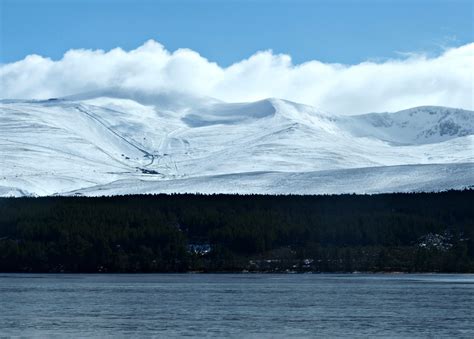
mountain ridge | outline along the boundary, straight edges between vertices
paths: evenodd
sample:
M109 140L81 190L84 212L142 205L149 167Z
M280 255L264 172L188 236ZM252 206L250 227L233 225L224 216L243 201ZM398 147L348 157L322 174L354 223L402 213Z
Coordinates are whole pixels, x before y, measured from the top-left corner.
M0 138L1 146L0 195L40 195L65 194L122 180L166 181L232 175L241 175L258 172L278 172L284 175L330 171L336 176L339 170L354 170L362 168L374 168L372 176L377 177L378 167L437 165L463 166L474 162L473 150L474 138L474 112L460 109L431 106L421 106L393 113L373 113L349 116L331 114L309 106L281 99L271 98L249 103L227 103L211 98L199 98L173 93L152 94L115 92L109 89L104 91L46 100L0 100ZM205 192L221 191L227 184L221 180L213 182ZM359 188L353 187L354 193L375 192L373 186L361 184ZM269 179L253 175L254 189L245 190L256 194L261 185L254 181ZM429 189L437 190L436 186L448 188L437 174L423 174L436 177L437 183ZM464 171L464 187L472 186L474 178ZM312 193L324 192L310 183L312 176L308 174L308 184ZM291 181L286 186L273 191L292 193ZM368 184L371 171L364 170ZM396 172L386 170L390 175L396 179ZM414 176L423 171L413 169ZM456 188L463 186L457 181ZM414 190L419 187L412 182Z

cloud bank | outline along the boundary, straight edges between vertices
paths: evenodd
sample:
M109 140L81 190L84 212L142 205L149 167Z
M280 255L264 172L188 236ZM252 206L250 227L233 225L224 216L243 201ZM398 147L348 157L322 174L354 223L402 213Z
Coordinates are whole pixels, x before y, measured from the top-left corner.
M423 55L411 55L405 59L376 62L369 61L354 65L326 63L315 60L295 65L288 54L274 54L270 51L259 52L228 67L224 68L189 49L180 49L170 53L159 43L151 40L134 50L128 51L118 48L109 51L76 49L67 51L61 60L56 61L37 55L30 55L21 61L0 65L0 98L42 99L63 96L113 87L119 87L136 91L156 92L179 91L201 96L208 96L231 102L250 101L270 97L281 98L315 106L326 111L343 114L389 111L424 105L437 105L469 109L473 110L474 43L447 50L439 56L431 58Z

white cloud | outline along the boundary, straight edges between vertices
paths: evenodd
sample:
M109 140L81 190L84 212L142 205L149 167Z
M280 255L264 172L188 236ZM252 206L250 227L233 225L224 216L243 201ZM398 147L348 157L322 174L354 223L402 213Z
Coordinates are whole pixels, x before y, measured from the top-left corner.
M439 56L431 58L415 54L404 59L348 65L324 63L316 60L297 65L293 64L290 56L281 54L276 55L269 51L259 52L226 68L221 67L189 49L180 49L170 54L161 44L151 40L133 51L127 51L117 48L107 52L100 50L69 50L58 62L33 54L18 62L0 65L0 98L41 98L58 97L110 87L119 87L141 91L182 91L197 95L210 96L226 101L248 101L271 97L282 98L311 105L330 112L349 114L378 111L393 111L420 105L438 105L474 109L473 97L474 43L447 50Z

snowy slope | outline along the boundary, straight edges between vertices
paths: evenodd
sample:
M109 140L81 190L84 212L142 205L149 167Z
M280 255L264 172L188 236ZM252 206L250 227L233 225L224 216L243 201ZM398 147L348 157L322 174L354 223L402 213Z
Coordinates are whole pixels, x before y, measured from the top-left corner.
M441 107L424 106L409 109L393 113L375 113L362 115L341 120L346 128L350 129L354 135L372 137L400 144L417 144L434 143L449 140L453 138L471 135L474 128L474 120L472 116L473 112L471 111Z
M91 194L111 194L186 191L206 192L299 193L376 192L403 190L430 190L467 187L474 184L473 170L474 112L440 107L420 107L394 113L377 113L355 116L338 116L318 111L312 107L277 99L268 99L251 103L226 103L210 98L199 98L176 93L145 94L110 89L103 91L76 95L61 99L38 101L4 100L0 102L0 196L68 194L72 192Z
M208 176L171 180L152 181L148 180L126 179L115 181L111 183L77 190L66 195L84 195L89 196L135 194L162 193L201 193L210 194L215 193L236 194L330 194L353 193L368 193L434 191L466 188L466 183L473 183L474 163L459 164L411 165L348 169L323 171L291 173L277 172L256 172L240 174L231 174L216 176Z

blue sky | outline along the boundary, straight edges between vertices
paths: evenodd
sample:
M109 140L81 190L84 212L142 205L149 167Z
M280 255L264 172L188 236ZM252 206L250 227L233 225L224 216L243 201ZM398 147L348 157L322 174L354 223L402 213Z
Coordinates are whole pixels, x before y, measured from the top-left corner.
M355 64L365 60L383 60L389 58L400 57L400 52L422 52L434 55L441 53L444 47L460 46L473 41L473 0L378 1L209 1L112 1L106 0L84 1L1 0L0 62L6 63L18 60L33 53L57 59L61 58L64 52L72 48L110 49L118 46L128 50L135 48L150 38L158 41L171 51L181 47L191 48L210 60L226 66L248 57L259 50L271 49L276 53L285 53L291 55L295 64L310 60Z

